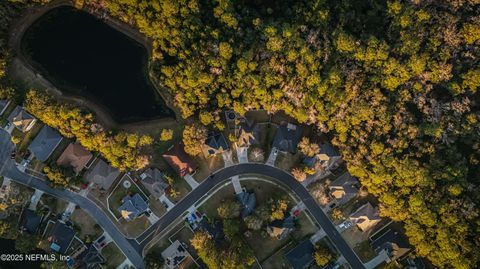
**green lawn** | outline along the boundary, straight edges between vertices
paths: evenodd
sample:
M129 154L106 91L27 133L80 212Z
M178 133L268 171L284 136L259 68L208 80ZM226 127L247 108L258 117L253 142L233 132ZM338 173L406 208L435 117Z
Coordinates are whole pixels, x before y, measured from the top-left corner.
M101 251L102 256L104 257L106 261L105 265L107 269L112 269L116 268L124 261L125 257L123 254L116 245L112 242L103 248Z

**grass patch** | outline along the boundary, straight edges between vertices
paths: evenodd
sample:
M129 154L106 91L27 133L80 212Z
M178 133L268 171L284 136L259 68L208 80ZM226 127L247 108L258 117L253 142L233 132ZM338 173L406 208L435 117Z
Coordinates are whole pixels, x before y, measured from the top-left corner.
M234 189L232 184L228 184L228 185L223 187L219 190L204 203L200 206L199 211L203 213L204 213L211 218L218 218L218 216L217 209L221 203L227 199L233 199L235 198L234 193Z
M17 145L17 151L21 153L24 153L30 144L39 132L43 126L44 125L37 120L31 129L31 130L26 133L22 133L22 132L15 128L12 132L12 136L16 136L21 138L21 140Z
M358 256L362 261L363 262L367 262L376 256L375 252L373 250L370 245L370 242L371 241L367 240L360 243L355 247L353 249Z
M299 166L299 165L301 161L301 155L300 153L292 154L283 152L279 152L279 153L275 162L275 166L281 169L286 171L290 171L293 168Z
M105 265L107 269L112 269L116 268L125 260L125 256L123 254L116 245L112 242L106 246L101 250L101 254L102 254L106 261Z
M120 224L128 235L132 237L136 237L143 233L147 228L151 225L148 219L144 214L143 216L142 216L130 221L127 221L122 218L120 222Z
M65 210L68 204L66 201L44 194L43 194L41 198L40 202L45 205L50 209L52 214L57 215L62 214Z
M74 210L74 211L70 217L74 224L80 228L80 232L77 236L86 243L91 242L100 236L104 232L101 228L92 217L83 210L79 208Z
M224 162L221 154L216 154L218 155L212 156L207 158L202 155L193 158L197 162L198 166L196 173L193 176L197 182L201 182L205 180L210 174L224 167Z

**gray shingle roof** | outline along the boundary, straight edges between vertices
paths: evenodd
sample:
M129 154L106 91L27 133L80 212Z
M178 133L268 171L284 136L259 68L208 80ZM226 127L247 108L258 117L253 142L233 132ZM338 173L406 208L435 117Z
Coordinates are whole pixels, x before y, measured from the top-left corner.
M65 254L74 238L75 232L72 228L68 226L64 223L59 221L57 221L54 225L53 229L52 229L49 237L48 238L49 242L51 242L51 249L59 253L64 254Z
M273 143L273 147L275 147L281 151L288 152L294 154L297 152L297 147L301 137L302 133L302 128L293 124L287 123L289 124L283 124L278 127Z
M8 121L13 124L16 128L23 132L25 132L29 130L29 128L33 121L36 121L36 118L31 115L27 112L21 107L20 106L16 106L15 108L9 116Z
M48 126L44 125L38 134L29 146L28 148L34 155L37 159L43 162L46 161L61 141L62 139L58 132Z
M308 238L297 245L296 247L291 250L285 255L287 259L292 266L293 269L301 269L308 268L308 266L312 264L314 260L313 256L315 249L313 245Z
M109 165L103 160L99 159L95 165L85 174L85 178L88 182L97 184L101 188L107 191L118 176L119 176L120 172L119 170Z
M228 143L222 133L211 133L207 138L204 144L203 151L206 156L211 155L217 154L229 149Z
M118 210L126 220L132 220L139 216L140 215L145 212L148 207L147 203L146 203L140 195L140 194L136 193L136 194L132 196L126 195L122 200L123 204L118 208Z
M161 197L165 192L165 189L169 187L169 183L168 185L163 179L163 173L159 170L156 168L150 168L146 170L140 175L142 184L147 188L151 195L152 195L157 198Z

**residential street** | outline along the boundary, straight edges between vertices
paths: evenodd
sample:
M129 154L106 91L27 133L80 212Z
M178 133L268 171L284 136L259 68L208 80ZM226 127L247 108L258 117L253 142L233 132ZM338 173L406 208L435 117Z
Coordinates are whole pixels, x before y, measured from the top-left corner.
M300 198L312 215L320 225L339 251L345 258L352 268L365 268L360 260L335 228L330 220L306 189L288 173L275 167L263 164L247 163L230 166L220 170L213 174L194 189L183 199L179 202L135 240L125 238L103 211L93 202L79 194L63 190L52 189L43 181L18 170L13 160L8 157L13 148L9 135L4 130L0 130L0 161L3 165L0 169L0 174L8 177L17 182L42 191L48 194L76 204L90 214L106 232L110 235L117 245L137 268L144 268L143 259L141 253L145 246L193 205L208 193L212 188L236 175L247 174L257 174L278 181L288 187Z

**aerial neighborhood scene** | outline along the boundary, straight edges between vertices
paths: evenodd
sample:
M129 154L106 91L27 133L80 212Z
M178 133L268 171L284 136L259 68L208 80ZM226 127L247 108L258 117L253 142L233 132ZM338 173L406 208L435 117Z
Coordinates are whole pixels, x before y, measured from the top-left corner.
M433 268L480 269L480 1L474 0L3 0L0 4L0 269L197 269L338 269L422 269Z

